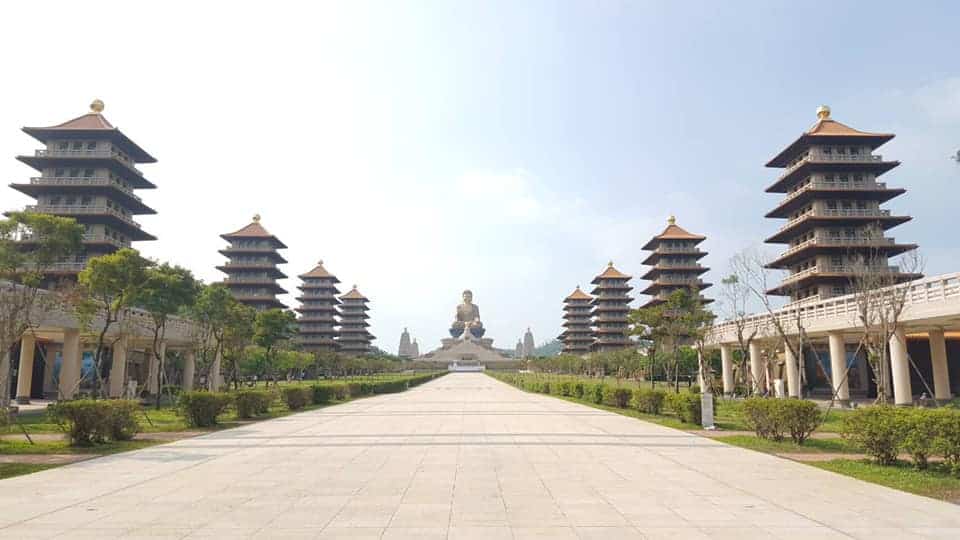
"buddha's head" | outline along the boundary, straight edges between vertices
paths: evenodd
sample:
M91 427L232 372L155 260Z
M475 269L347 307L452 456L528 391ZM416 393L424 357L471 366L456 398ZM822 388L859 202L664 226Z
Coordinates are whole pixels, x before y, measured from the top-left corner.
M472 302L473 295L471 291L470 290L466 290L462 292L462 297L465 304L471 304Z

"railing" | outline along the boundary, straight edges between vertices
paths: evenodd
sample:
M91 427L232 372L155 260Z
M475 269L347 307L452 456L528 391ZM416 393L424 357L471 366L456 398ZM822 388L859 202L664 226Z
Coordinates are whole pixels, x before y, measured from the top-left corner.
M277 250L273 247L250 247L231 245L221 251L230 252L236 252L238 253L243 252L266 253L271 253Z
M667 263L659 262L652 267L655 269L667 270L674 269L697 269L702 268L696 261L691 261L686 263Z
M31 185L58 186L81 186L100 187L102 186L113 187L125 193L138 200L142 200L135 194L133 190L112 179L104 177L35 177L30 179Z
M802 165L808 162L882 162L882 156L867 153L861 154L826 154L822 152L812 151L807 154L788 166L780 176L779 179L783 179Z
M815 273L857 274L870 273L899 273L899 266L871 266L861 267L845 265L816 265L788 276L783 281L784 284L796 281L802 278Z
M276 281L274 279L266 276L260 277L245 276L245 277L229 276L222 281L225 283L264 283L266 282L273 283Z
M791 247L782 254L781 257L787 256L800 250L813 245L834 246L869 247L877 246L894 245L896 241L892 238L882 237L842 237L836 238L830 237L816 236Z
M82 237L82 242L95 243L107 243L119 247L128 247L128 245L120 240L106 235L102 233L84 233Z
M699 248L693 247L670 247L661 245L653 252L658 253L670 253L693 254L698 254L702 253Z
M781 203L782 204L787 202L799 195L813 189L838 190L860 191L865 190L886 190L886 184L882 182L867 182L863 181L857 182L844 182L815 180L808 183L796 190L787 194Z
M252 262L232 261L228 261L223 265L224 267L239 268L266 268L273 269L277 266L275 262Z
M744 326L746 335L772 328L772 318L776 319L783 326L788 328L794 325L798 316L802 324L807 325L814 321L835 320L842 324L856 325L860 307L857 296L853 294L849 294L817 301L817 299L799 301L775 310L771 314L763 313L745 317L741 322ZM892 297L897 290L908 289L903 293L904 301L904 312L915 306L939 302L948 302L960 312L960 272L921 279L889 287L891 291L887 296ZM729 336L735 338L738 322L730 320L713 325L707 339L713 343L719 343L723 336Z
M35 151L35 157L82 157L105 158L114 158L119 162L123 164L138 175L143 175L126 156L114 150L99 150L101 149L90 150L82 149L78 150L44 149L39 149Z
M105 206L87 205L30 205L26 207L26 212L34 212L52 214L83 215L87 215L110 214L139 229L142 227L130 217L114 208Z
M700 278L684 278L672 276L659 276L655 281L655 283L677 284L686 285L702 285Z
M823 209L815 208L807 212L789 220L786 224L779 228L781 232L792 227L799 222L812 217L888 217L891 215L890 210L882 209Z

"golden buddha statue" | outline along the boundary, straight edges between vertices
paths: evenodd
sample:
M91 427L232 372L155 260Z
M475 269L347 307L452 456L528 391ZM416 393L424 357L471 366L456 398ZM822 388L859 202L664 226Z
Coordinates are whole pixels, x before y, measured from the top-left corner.
M455 320L450 329L451 337L458 338L463 335L465 330L470 332L472 336L478 339L482 337L485 331L482 323L480 319L479 307L472 303L473 295L470 290L465 290L462 295L463 303L457 306L456 311Z

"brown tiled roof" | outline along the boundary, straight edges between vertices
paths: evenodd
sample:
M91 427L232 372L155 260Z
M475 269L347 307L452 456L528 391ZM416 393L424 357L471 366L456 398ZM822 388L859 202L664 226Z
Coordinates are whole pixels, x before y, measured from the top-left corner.
M347 293L340 297L341 300L346 299L356 299L365 301L369 301L366 297L359 292L355 284L352 289Z
M44 143L52 135L61 132L77 132L77 136L82 136L81 132L98 131L106 131L108 137L123 146L136 161L143 163L150 163L157 162L154 158L125 135L102 115L103 103L96 99L90 106L91 112L54 126L40 127L25 127L21 130Z
M705 236L694 234L689 232L676 224L675 219L671 216L667 227L658 235L654 237L641 249L646 250L652 250L656 249L658 241L663 240L693 240L699 242L704 240Z
M229 240L235 238L265 238L272 239L278 248L287 248L280 240L266 230L260 223L260 216L256 215L251 223L240 229L234 232L220 235L222 239Z
M858 139L874 148L876 148L895 137L892 133L874 133L857 130L830 118L830 111L828 107L822 106L817 110L818 120L796 140L767 163L766 167L784 167L789 164L789 160L809 144L829 141L831 137L853 139Z
M599 275L593 279L591 283L596 284L603 279L631 279L632 276L627 275L622 273L615 268L614 267L612 262L610 262L605 270Z
M574 300L592 300L592 296L582 291L578 285L574 291L565 299L565 301Z
M340 282L335 276L331 274L325 269L323 265L323 261L321 259L313 269L306 273L297 277L304 278L333 278L335 284Z

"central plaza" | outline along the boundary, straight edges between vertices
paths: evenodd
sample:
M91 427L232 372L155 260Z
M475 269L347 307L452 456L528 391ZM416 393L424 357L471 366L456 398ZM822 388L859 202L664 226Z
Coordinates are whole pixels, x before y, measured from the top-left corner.
M955 505L889 489L768 455L715 442L707 438L545 396L524 393L481 373L454 373L400 394L384 395L3 481L0 497L0 537L23 539L171 538L348 538L469 539L588 538L592 539L731 538L807 539L952 538L960 537L960 513Z

